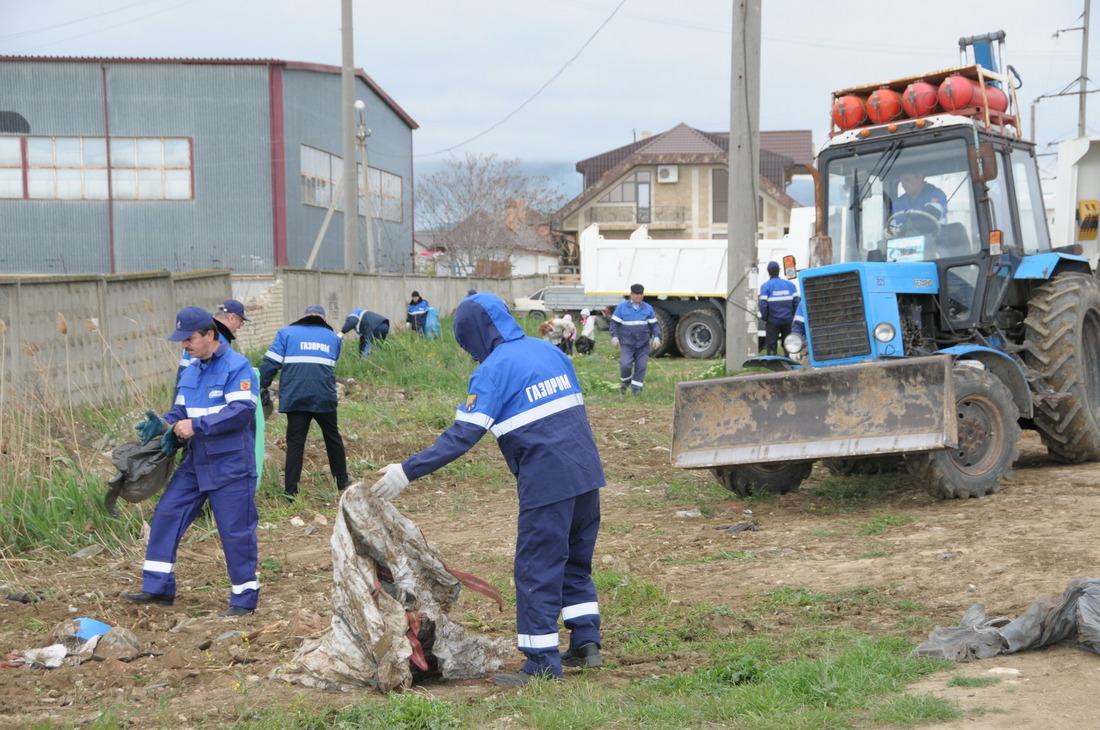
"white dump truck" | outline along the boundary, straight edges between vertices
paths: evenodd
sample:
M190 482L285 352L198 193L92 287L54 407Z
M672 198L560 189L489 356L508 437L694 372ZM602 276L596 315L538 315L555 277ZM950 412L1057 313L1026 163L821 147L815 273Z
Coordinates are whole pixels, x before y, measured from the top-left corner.
M587 296L625 295L633 283L645 286L645 300L653 306L661 331L661 347L651 355L656 356L676 349L687 358L712 358L724 355L727 293L732 289L727 280L728 241L713 239L651 239L645 226L636 229L628 239L607 239L601 236L597 224L591 224L580 234L581 281ZM786 255L793 255L798 262L805 263L808 257L807 247L813 223L813 208L797 208L792 211L790 235L785 239L758 241L759 271L763 273L769 260L780 260ZM756 292L759 282L750 278L748 300L737 306L738 318L751 333L756 333ZM785 276L793 279L795 271L788 271Z

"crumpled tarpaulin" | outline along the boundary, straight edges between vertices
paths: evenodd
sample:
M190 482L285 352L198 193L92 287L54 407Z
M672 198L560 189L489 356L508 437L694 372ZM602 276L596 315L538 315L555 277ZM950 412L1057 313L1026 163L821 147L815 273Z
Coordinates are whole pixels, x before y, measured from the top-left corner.
M1013 620L1002 617L986 618L984 603L977 603L966 612L958 627L936 627L930 634L929 639L916 648L914 653L920 656L966 662L1058 644L1074 647L1100 654L1100 578L1073 578L1060 599L1038 596L1022 616Z
M356 482L343 493L331 538L334 576L333 615L329 631L319 639L307 640L289 663L273 671L271 677L326 690L351 691L373 686L384 692L412 685L414 666L447 679L481 678L498 671L515 649L510 640L488 638L475 633L451 620L448 613L456 603L462 583L495 598L502 609L504 605L497 590L477 579L448 569L437 550L427 543L419 528L388 502L370 496L369 486Z

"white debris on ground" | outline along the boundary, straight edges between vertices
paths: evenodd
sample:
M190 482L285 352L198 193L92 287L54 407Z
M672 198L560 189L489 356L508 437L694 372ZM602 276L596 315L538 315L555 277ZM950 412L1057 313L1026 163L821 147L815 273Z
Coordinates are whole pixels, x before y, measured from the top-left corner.
M452 620L447 613L455 606L463 582L473 587L479 580L449 571L437 549L428 544L419 528L388 502L371 497L368 484L354 483L344 492L335 521L332 538L334 586L333 615L329 631L323 637L305 642L291 662L273 671L271 677L326 690L351 691L373 686L384 692L412 685L414 664L427 674L437 673L447 680L485 677L501 669L515 648L510 639L496 639L479 635ZM481 592L491 593L503 609L499 593L487 584L480 584Z

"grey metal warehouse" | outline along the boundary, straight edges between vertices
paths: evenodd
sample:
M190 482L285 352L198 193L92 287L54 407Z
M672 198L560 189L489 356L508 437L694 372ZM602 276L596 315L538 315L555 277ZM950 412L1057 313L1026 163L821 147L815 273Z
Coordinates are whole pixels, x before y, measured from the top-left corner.
M277 267L303 267L317 244L315 268L344 270L342 193L323 239L316 241L343 173L340 67L271 60L0 57L0 274L73 274L229 268L237 275L271 275ZM356 98L365 102L372 241L375 272L400 272L412 270L412 133L417 123L362 70L356 70ZM361 199L359 269L366 272L367 226Z

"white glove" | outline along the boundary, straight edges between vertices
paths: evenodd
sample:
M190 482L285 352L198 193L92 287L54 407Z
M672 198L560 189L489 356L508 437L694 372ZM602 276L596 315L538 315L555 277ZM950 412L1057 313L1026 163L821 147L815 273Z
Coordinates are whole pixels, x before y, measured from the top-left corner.
M656 349L660 346L661 342L660 337L653 337L650 344L652 349Z
M337 333L338 338L342 339L344 337L345 333L341 332L339 333Z
M386 500L391 500L400 494L410 483L400 463L394 463L386 466L379 470L383 476L374 483L371 490L372 496Z
M612 338L611 342L612 346L616 349L620 349L620 343L619 339L617 337L613 338Z

